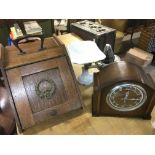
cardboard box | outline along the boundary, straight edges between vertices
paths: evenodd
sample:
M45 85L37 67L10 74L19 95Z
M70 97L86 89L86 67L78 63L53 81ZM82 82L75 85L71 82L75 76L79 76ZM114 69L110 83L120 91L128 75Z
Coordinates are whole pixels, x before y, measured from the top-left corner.
M150 53L143 50L139 48L130 48L125 57L125 61L127 61L135 64L143 68L144 68L149 65L152 61L153 57L153 54Z

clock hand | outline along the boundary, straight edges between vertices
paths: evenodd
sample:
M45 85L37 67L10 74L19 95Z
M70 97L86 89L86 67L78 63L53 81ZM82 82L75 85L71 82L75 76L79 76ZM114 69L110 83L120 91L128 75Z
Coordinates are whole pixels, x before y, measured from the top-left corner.
M125 100L138 100L140 99L132 98L125 98ZM124 98L121 99L124 100Z
M124 104L126 99L127 100L129 93L129 92L130 91L126 92L126 94L124 98Z
M138 99L130 98L132 99L125 99L128 100L140 100Z
M123 100L124 100L124 104L126 100L125 96Z
M129 91L127 91L126 95L126 99L129 95Z

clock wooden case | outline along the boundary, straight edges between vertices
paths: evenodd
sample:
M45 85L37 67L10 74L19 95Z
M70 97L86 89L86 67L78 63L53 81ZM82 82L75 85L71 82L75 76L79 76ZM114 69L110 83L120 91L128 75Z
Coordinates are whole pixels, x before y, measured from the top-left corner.
M41 41L37 41L23 44L20 45L22 49L27 54L18 55L18 49L14 46L3 48L1 45L1 69L8 91L10 95L10 101L16 120L19 130L22 131L33 126L34 125L51 117L65 113L74 110L83 106L81 97L80 92L77 85L76 80L72 66L64 45L55 37L45 39L44 44L44 48L42 51L38 51L38 49Z
M151 117L151 113L155 103L154 83L153 82L149 75L145 74L145 72L139 67L134 64L123 61L119 61L121 62L116 62L109 65L100 70L100 72L94 74L94 86L92 112L93 116L116 116L137 117L141 117L146 119L150 119Z

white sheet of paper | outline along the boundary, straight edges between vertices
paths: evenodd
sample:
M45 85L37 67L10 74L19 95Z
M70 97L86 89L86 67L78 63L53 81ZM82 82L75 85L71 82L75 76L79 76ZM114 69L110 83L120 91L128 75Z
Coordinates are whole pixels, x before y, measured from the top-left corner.
M97 62L97 61L105 59L106 56L105 55L98 47L94 41L74 41L69 44L68 43L67 50L69 55L72 63L83 64Z

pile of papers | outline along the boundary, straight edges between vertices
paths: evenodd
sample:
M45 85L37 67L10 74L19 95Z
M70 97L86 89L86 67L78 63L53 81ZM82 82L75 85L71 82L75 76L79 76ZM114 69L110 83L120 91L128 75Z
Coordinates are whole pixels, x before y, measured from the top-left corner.
M15 24L14 25L14 26L10 28L11 33L10 31L11 39L13 39L13 40L19 37L22 37L23 35L22 31L17 23Z
M35 21L27 21L29 22L24 22L24 24L25 30L27 34L34 34L32 35L37 34L41 34L42 33L42 29L40 25Z
M105 59L106 56L105 55L98 47L94 41L74 41L72 42L67 46L67 50L72 63L83 64L91 63L99 61Z
M24 26L26 33L26 34L33 35L38 35L42 34L42 29L40 25L35 21L27 21L29 22L24 22ZM23 36L22 30L21 29L17 23L15 23L13 27L10 28L11 33L10 31L11 39L15 40L15 39Z

